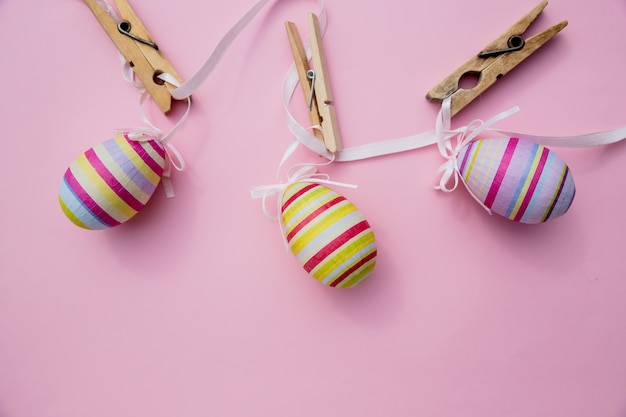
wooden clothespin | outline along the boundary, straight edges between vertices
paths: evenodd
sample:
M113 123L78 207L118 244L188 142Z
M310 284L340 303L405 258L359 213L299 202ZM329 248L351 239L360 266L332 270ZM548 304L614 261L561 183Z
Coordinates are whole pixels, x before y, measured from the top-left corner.
M177 87L158 78L159 74L167 73L174 77L178 82L182 84L181 78L159 49L146 29L126 0L114 0L123 20L118 22L94 0L84 0L125 59L131 66L134 72L164 114L171 110L171 97L169 90Z
M505 32L501 36L485 47L481 53L471 59L436 86L428 92L426 98L431 101L440 101L451 96L451 116L457 113L516 66L542 46L559 32L569 23L565 20L550 28L527 39L523 39L522 35L548 4L548 0L544 0ZM478 77L478 83L471 89L463 89L458 86L462 77L467 75Z
M327 66L322 44L322 37L318 17L311 13L309 17L310 40L312 55L312 69L309 64L303 44L296 25L290 21L285 23L290 44L303 92L309 108L309 117L313 126L321 126L321 131L314 129L314 134L323 141L328 151L334 153L341 150L341 144L333 98L329 80Z

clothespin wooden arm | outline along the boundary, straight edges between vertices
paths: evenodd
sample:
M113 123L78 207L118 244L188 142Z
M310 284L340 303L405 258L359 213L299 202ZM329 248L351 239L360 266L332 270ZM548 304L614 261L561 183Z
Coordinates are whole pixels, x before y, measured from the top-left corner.
M548 0L543 0L529 12L521 18L506 31L482 50L485 51L501 49L507 48L508 39L514 35L522 35L537 18L546 7L548 4Z
M309 97L311 97L311 83L307 77L307 73L310 68L302 40L294 22L285 22L285 25L295 65L299 78L304 97L308 104ZM315 96L313 94L309 114L309 119L312 126L321 126L321 121ZM324 137L321 130L315 128L313 131L314 135L323 141Z
M569 22L563 21L558 24L525 40L522 37L520 48L513 51L485 57L478 55L474 56L427 93L426 98L430 101L441 101L451 96L451 115L453 116L505 75L536 51L565 27ZM508 47L510 37L520 37L548 4L547 0L544 0L523 17L498 38L485 47L482 51L495 51L500 52ZM462 90L459 86L459 81L466 75L472 75L477 77L477 84L472 88Z
M322 45L322 36L318 17L311 13L309 17L312 68L315 76L310 80L307 74L311 69L300 35L294 23L286 21L286 29L300 82L308 106L312 89L313 94L309 111L309 117L312 125L321 127L321 132L318 127L314 129L314 135L323 140L326 147L332 153L338 152L341 148L337 119L332 93L330 86L326 61Z
M483 66L475 66L481 69L475 72L466 70L467 66L463 66L448 77L441 83L427 94L427 99L431 101L440 101L452 95L451 108L451 116L453 116L475 99L480 94L496 83L500 79L542 46L546 41L550 39L557 33L567 26L568 22L563 21L549 29L530 38L526 42L526 46L521 50L514 53L506 54L502 55L493 62L494 58L487 58L481 60L488 60L493 63ZM472 89L460 89L458 83L462 76L469 73L478 76L478 83ZM478 60L482 58L473 58L471 62Z
M340 138L334 101L330 85L326 60L322 44L322 35L318 18L315 14L309 13L309 20L310 34L312 53L312 59L313 67L316 72L315 85L315 94L317 101L318 111L320 115L326 148L333 153L338 152L341 148Z
M182 84L181 78L170 63L160 51L151 46L136 41L120 32L117 23L95 0L84 0L120 52L131 66L136 75L163 113L170 112L172 97L168 90L176 87L157 78L161 73L167 73L174 77L178 82ZM122 17L130 23L133 35L152 42L152 38L131 7L126 0L115 0L116 5Z

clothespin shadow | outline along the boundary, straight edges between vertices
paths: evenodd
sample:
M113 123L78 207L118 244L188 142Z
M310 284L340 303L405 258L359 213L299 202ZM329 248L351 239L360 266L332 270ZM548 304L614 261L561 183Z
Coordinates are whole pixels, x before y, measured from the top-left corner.
M439 102L449 97L451 98L451 115L453 116L461 110L496 82L542 46L568 25L568 21L565 20L540 33L525 39L522 35L548 4L548 0L544 0L499 37L484 48L482 52L472 58L428 92L426 98L430 101ZM464 76L474 76L477 81L476 85L469 89L460 88L459 83Z
M310 65L299 33L295 24L287 21L285 24L295 64L309 112L310 121L313 126L321 126L321 131L314 127L314 134L323 141L328 151L335 153L341 150L341 144L333 98L329 80L327 66L322 44L322 37L318 17L311 13L309 17L310 40L311 46L311 65Z
M173 77L182 85L182 79L160 50L136 14L126 0L114 0L122 19L119 23L94 0L84 0L123 56L132 68L136 76L141 82L163 113L170 112L172 98L169 90L177 87L159 78L160 74L168 74Z

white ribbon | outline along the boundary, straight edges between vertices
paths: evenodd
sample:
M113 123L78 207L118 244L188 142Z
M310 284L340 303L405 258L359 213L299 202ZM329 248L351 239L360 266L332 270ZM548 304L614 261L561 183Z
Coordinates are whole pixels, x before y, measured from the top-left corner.
M437 175L441 174L439 182L434 188L446 192L454 191L458 185L460 175L457 160L458 156L462 149L484 131L488 131L497 122L519 111L519 107L514 107L506 111L500 113L485 122L479 119L473 121L466 126L461 127L454 130L451 129L451 102L450 98L446 98L442 103L442 107L437 116L435 132L437 139L437 144L440 154L447 160L438 168ZM451 178L453 182L452 186L449 185ZM452 140L456 138L454 145Z
M288 128L298 141L317 154L324 157L329 160L336 160L336 156L327 150L322 141L318 138L308 129L302 126L291 113L289 109L289 105L295 91L299 82L298 74L294 63L293 62L284 78L283 87L283 104L287 120L287 124ZM327 24L327 16L325 6L323 0L318 0L320 11L318 17L321 35L323 36L326 30ZM304 45L307 58L311 60L312 50L311 52L310 40L305 40ZM319 128L319 126L310 126L314 129Z
M287 119L287 126L296 139L289 146L285 152L277 170L277 183L253 187L250 194L253 199L262 199L264 215L270 219L278 222L285 248L289 246L284 231L284 226L279 218L281 211L282 197L286 188L295 183L300 182L330 185L352 188L357 188L357 185L331 181L329 175L318 172L318 167L328 165L335 160L335 155L328 151L320 140L307 129L300 125L289 110L289 104L299 81L297 71L294 63L290 67L285 77L283 85L283 103ZM280 170L297 148L299 143L303 143L308 148L325 157L328 161L320 164L309 163L297 164L287 170L287 178L285 182L280 182ZM321 34L325 32L327 24L326 12L323 0L318 0L321 9L318 17ZM275 195L277 196L276 205L276 216L271 215L267 207L267 198ZM307 57L311 59L311 51L310 40L306 40L304 45ZM312 129L320 129L322 126L311 126Z
M195 90L207 79L224 55L230 46L237 37L259 12L269 0L259 0L220 40L210 55L205 62L193 76L176 89L169 91L174 99L181 100L190 97Z
M619 142L626 139L626 126L622 126L611 130L572 136L541 136L498 130L499 133L510 137L514 137L535 142L545 146L553 147L572 148L584 148L609 145Z
M532 141L545 146L575 148L589 147L613 144L626 138L626 126L607 131L574 136L551 137L523 134L492 128L493 124L519 111L518 106L499 114L485 122L475 120L467 126L451 129L450 98L444 100L437 118L435 130L401 138L377 142L354 147L347 147L333 154L326 149L322 141L314 135L310 129L317 126L303 127L290 112L289 105L297 87L299 80L294 64L291 64L283 83L283 104L289 129L298 141L313 152L330 160L340 162L348 162L414 150L437 144L440 152L447 161L439 168L437 175L441 174L439 184L434 187L448 193L458 186L458 172L455 172L456 157L461 149L481 133L488 130L507 136ZM326 12L322 1L320 0L320 27L323 35L326 29ZM308 59L312 55L308 41L305 46ZM454 185L450 188L448 184L450 179L454 179ZM457 137L454 148L451 142L453 137Z
M284 226L279 218L281 211L282 197L286 188L295 183L300 182L339 186L350 188L357 188L357 185L333 181L331 181L329 175L318 172L318 167L329 165L333 160L331 159L327 162L319 164L309 163L296 164L287 170L287 179L283 182L280 181L280 171L282 167L297 148L299 143L298 141L293 141L286 151L277 170L277 183L268 185L264 185L253 187L250 193L252 199L262 199L263 212L265 216L274 221L278 221L280 231L286 248L288 248L288 243L284 231ZM276 195L276 216L271 215L267 207L267 198Z
M181 118L166 135L150 121L143 109L143 105L147 98L150 97L142 83L136 81L134 71L121 53L119 54L122 67L122 77L140 93L139 112L141 120L150 128L117 129L115 134L124 133L132 140L140 141L157 140L164 148L166 155L166 161L163 176L163 183L166 195L169 199L175 195L171 181L171 168L181 171L185 170L186 165L181 154L169 141L178 130L189 114L191 107L191 95L204 81L211 73L235 39L258 13L269 0L259 0L224 36L219 42L203 66L186 82L181 85L172 74L164 73L157 75L159 79L178 87L170 92L174 99L187 101L187 109ZM108 13L117 24L122 20L113 8L104 0L96 0L100 7Z
M186 165L181 153L170 143L170 140L186 119L189 114L191 107L191 99L187 97L187 108L184 114L169 132L165 134L151 122L143 110L143 105L147 98L151 96L145 91L140 95L139 110L139 114L140 118L149 128L136 128L116 129L113 134L124 134L131 140L141 142L145 142L151 140L155 140L163 146L166 155L163 176L163 184L165 193L167 198L171 198L175 196L174 190L171 180L172 167L178 171L185 171ZM168 82L177 82L173 77L162 73L159 77ZM168 77L172 77L171 81Z
M128 139L139 142L146 142L152 140L159 142L163 146L165 153L165 164L162 179L165 193L167 198L171 198L175 196L171 179L171 168L173 167L179 171L185 170L185 163L181 154L172 144L170 144L158 129L134 128L114 129L114 135L125 135Z
M156 140L163 146L166 155L163 176L163 184L165 193L167 198L173 198L175 195L173 185L171 179L172 167L178 171L184 171L187 166L180 152L169 142L173 136L179 129L187 118L190 112L191 106L191 99L187 97L187 107L185 112L178 121L167 134L163 134L162 130L156 127L148 117L143 109L143 104L150 96L148 92L144 89L140 97L139 106L139 114L140 118L149 128L116 129L115 133L126 133L130 140L135 140L141 142L151 140ZM170 74L164 73L157 76L164 81L177 85L178 81Z

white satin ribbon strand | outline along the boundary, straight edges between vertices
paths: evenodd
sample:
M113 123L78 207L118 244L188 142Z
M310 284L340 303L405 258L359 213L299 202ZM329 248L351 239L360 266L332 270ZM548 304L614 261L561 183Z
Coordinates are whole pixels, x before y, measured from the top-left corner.
M167 134L163 134L162 130L156 127L148 117L143 109L144 102L151 96L145 91L140 95L139 108L139 115L142 122L146 124L149 128L139 128L119 129L115 130L115 134L126 134L132 140L142 142L150 140L156 140L162 145L166 153L165 164L163 175L163 184L165 193L167 198L173 198L175 195L171 179L172 168L178 171L185 171L186 165L181 153L170 143L171 138L179 129L187 118L191 108L191 99L187 97L187 107L185 112L178 121ZM179 82L171 75L166 73L158 75L162 80L176 85Z
M443 101L441 110L439 111L436 122L435 134L437 138L437 145L440 153L446 161L441 165L436 174L441 175L438 185L433 186L437 189L446 192L450 192L456 189L458 185L460 175L457 160L459 154L462 149L484 131L489 131L494 124L510 116L519 111L519 107L515 107L500 113L485 122L479 119L472 121L469 125L453 130L451 128L451 100L448 98ZM453 180L453 184L449 185L451 180Z
M193 76L176 89L169 91L174 99L181 100L190 97L195 90L205 81L215 68L224 55L227 50L237 37L259 12L270 0L259 0L220 40L210 55L204 63Z
M163 146L166 155L165 160L165 165L162 180L166 197L171 198L175 196L174 190L171 180L171 168L173 167L179 171L185 170L185 163L181 154L172 144L164 140L162 133L159 129L139 128L123 128L114 130L115 135L123 134L131 140L139 142L146 142L152 140L159 142Z
M150 97L148 93L144 92L140 97L139 114L141 119L145 124L149 126L151 131L153 131L157 141L164 147L166 154L166 162L163 175L163 184L165 193L167 198L171 198L175 196L173 186L171 179L172 168L180 172L185 170L186 164L181 154L170 142L173 135L177 132L189 115L191 107L191 99L187 97L187 107L184 113L178 121L166 135L151 122L143 110L143 104L146 99ZM176 81L172 75L172 80L168 80L168 82Z
M289 130L300 143L317 154L324 157L329 160L336 160L336 156L327 150L322 141L313 134L312 131L302 126L290 112L289 105L299 82L299 79L294 62L290 67L285 76L283 84L283 105L287 119L287 125ZM323 0L319 0L320 12L318 17L320 26L320 31L323 37L326 30L327 24L327 16L325 6ZM304 43L305 50L307 58L311 58L311 51L310 40L307 39ZM319 128L319 126L311 126L310 128L314 129Z
M313 183L327 185L332 185L350 188L357 188L357 185L333 181L331 181L329 175L318 172L318 168L333 163L332 159L326 162L318 164L310 163L303 163L294 165L287 170L287 179L283 182L280 181L280 170L299 145L299 141L293 141L287 149L277 170L277 183L268 185L264 185L253 187L250 193L252 199L262 199L263 212L265 216L272 220L277 221L285 247L288 248L288 243L284 231L284 226L279 218L281 211L282 197L287 187L295 183L300 182ZM276 196L276 215L272 215L267 208L267 197Z
M619 142L626 139L626 126L622 126L611 130L572 136L542 136L511 132L500 130L498 132L507 136L532 141L548 147L575 148L584 148L609 145Z
M222 38L201 68L186 82L181 84L170 74L164 73L159 75L158 78L177 87L176 89L169 91L174 99L187 101L187 109L181 118L165 136L162 131L153 124L143 110L143 104L149 96L144 86L135 79L135 74L129 63L119 54L122 67L122 75L125 80L136 88L140 95L139 112L141 120L150 128L117 129L116 133L125 133L133 140L141 141L156 140L162 144L166 153L166 162L163 177L163 182L166 195L169 199L174 196L174 192L170 177L172 167L179 171L183 171L186 165L180 152L169 142L172 137L179 129L188 116L191 108L190 96L205 80L211 73L235 39L258 13L269 0L259 0ZM96 0L100 7L108 13L116 23L120 22L121 18L106 0Z
M440 152L447 160L437 174L443 174L438 189L445 191L451 191L447 185L447 181L454 176L452 166L452 155L483 132L487 130L507 136L528 140L547 146L558 147L579 148L606 145L618 142L626 138L626 126L607 131L574 136L550 137L516 133L492 128L493 124L520 110L516 107L501 113L484 123L479 120L472 122L470 125L451 130L451 120L449 108L449 100L444 100L437 118L435 130L401 138L377 142L354 147L346 147L333 155L311 131L317 126L306 128L299 123L289 110L290 103L299 82L298 76L294 65L292 63L284 79L283 86L283 104L287 120L287 126L298 142L302 144L316 154L337 162L348 162L414 150L437 144ZM318 1L321 7L320 18L320 24L323 35L326 29L326 12L323 1ZM305 45L308 58L311 54L310 45L307 41ZM453 149L450 141L454 136L459 136ZM455 184L453 190L459 182L455 176Z

